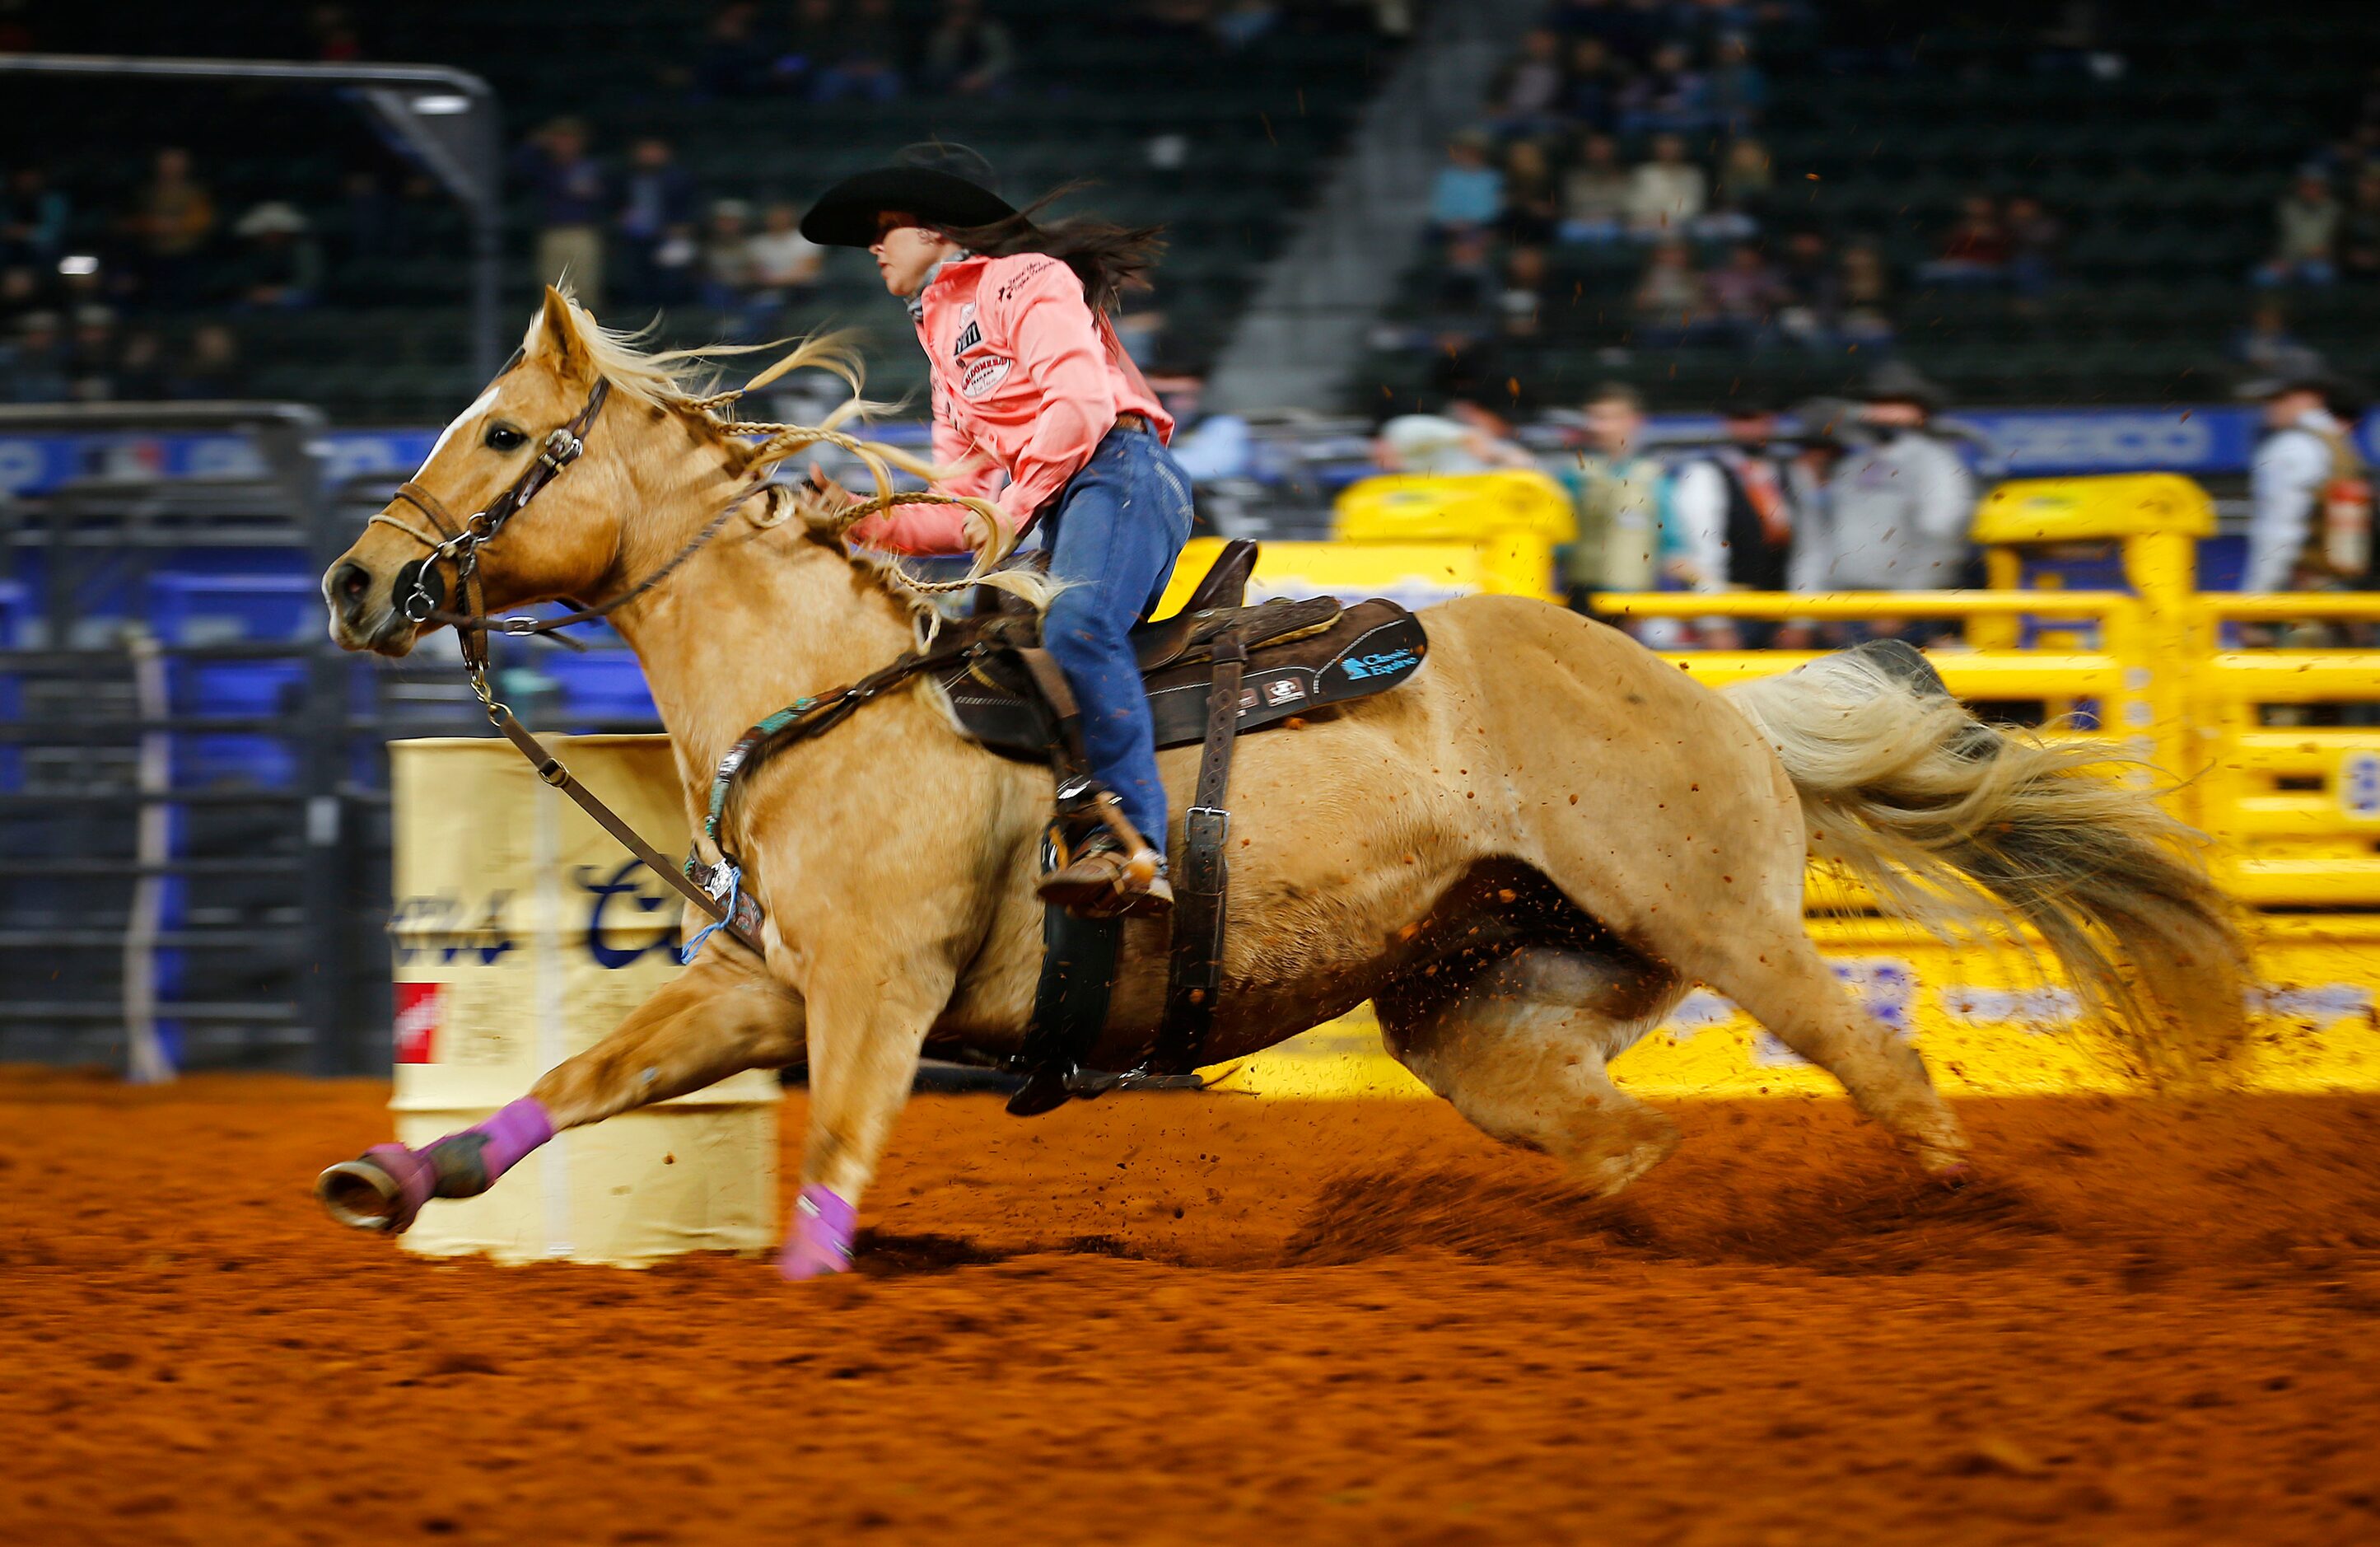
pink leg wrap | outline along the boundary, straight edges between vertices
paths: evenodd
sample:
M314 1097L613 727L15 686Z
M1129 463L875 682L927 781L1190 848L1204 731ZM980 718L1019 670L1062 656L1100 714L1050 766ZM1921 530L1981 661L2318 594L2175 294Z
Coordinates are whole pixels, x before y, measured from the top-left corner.
M491 1186L523 1158L551 1139L554 1132L551 1117L540 1102L526 1096L507 1104L491 1118L465 1132L478 1132L487 1139L481 1152L481 1161Z
M799 1196L791 1230L780 1259L782 1276L792 1282L848 1271L856 1225L856 1207L822 1186L805 1186Z

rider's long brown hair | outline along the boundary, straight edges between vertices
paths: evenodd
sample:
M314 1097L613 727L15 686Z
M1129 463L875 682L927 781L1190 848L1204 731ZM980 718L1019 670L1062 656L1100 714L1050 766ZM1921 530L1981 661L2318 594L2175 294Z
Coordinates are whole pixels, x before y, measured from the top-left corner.
M975 227L943 227L944 234L970 251L990 258L1038 252L1063 261L1081 280L1086 302L1096 311L1113 311L1122 289L1152 269L1164 249L1163 226L1128 226L1083 215L1042 224L1038 217L1053 203L1081 185L1071 185L1055 190L1001 221Z

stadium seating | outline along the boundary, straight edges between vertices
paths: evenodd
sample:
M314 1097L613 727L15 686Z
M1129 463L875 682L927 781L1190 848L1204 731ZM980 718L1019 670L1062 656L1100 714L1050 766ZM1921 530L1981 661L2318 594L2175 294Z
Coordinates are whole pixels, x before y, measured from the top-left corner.
M2098 30L2086 45L2046 42L2013 17L1986 30L1930 18L1916 42L1863 37L1883 13L1850 6L1795 9L1755 34L1769 99L1752 132L1769 152L1775 187L1755 207L1767 245L1802 229L1876 247L1891 277L1889 340L1828 346L1642 337L1630 303L1645 259L1640 245L1553 248L1536 332L1490 340L1481 379L1516 384L1522 408L1571 403L1596 380L1627 379L1658 405L1696 408L1743 393L1785 396L1845 389L1888 347L1909 359L1964 404L2205 400L2251 372L2236 347L2255 299L2250 274L2272 250L2275 205L2301 164L2329 155L2352 127L2380 31L2380 13L2326 0L2274 13L2190 17L2136 5L2093 7ZM2063 227L2048 286L2034 295L1941 285L1921 272L1940 251L1964 198L2036 198ZM1487 308L1444 304L1436 250L1422 254L1354 384L1353 400L1376 408L1432 397L1433 360L1447 331L1497 332ZM2380 365L2380 292L2366 283L2281 293L2290 332L2352 374ZM1695 241L1704 266L1724 256L1726 238ZM1724 141L1705 134L1693 153L1713 163ZM1626 137L1621 160L1636 160L1646 136Z
M706 204L718 198L804 202L839 177L930 136L969 143L989 156L1014 197L1080 181L1097 185L1066 206L1170 227L1172 246L1148 304L1163 311L1169 349L1210 355L1372 81L1383 46L1355 6L1302 9L1239 54L1150 35L1136 19L1081 0L993 8L1017 34L1021 65L1014 87L995 98L816 105L786 94L701 101L686 82L700 44L702 13L662 0L614 0L597 6L535 0L457 18L443 7L377 7L365 26L370 57L448 63L484 72L498 89L512 136L564 113L589 122L598 153L616 165L636 136L672 140ZM67 91L80 104L78 135L45 164L53 184L75 189L78 239L103 249L159 143L188 144L227 228L240 213L266 200L289 200L307 213L328 261L324 298L311 311L213 312L237 334L249 395L316 402L348 423L435 423L470 397L465 226L458 211L431 193L404 200L396 250L358 250L342 180L359 166L396 183L402 169L348 106L284 91L80 83L21 88L0 106L0 123L30 144ZM775 321L771 335L856 323L867 331L876 395L895 397L923 383L905 320L860 254L833 253L816 294ZM289 57L304 50L303 6L273 6L164 19L144 50ZM528 201L516 197L507 208L506 307L524 320L533 296ZM698 343L735 332L735 320L685 306L663 319L669 342ZM105 27L63 18L46 46L115 52ZM907 37L923 36L934 7L911 0L897 8ZM186 332L206 312L128 320ZM200 283L221 296L233 261L225 236L220 273ZM621 304L606 319L641 324L648 317Z

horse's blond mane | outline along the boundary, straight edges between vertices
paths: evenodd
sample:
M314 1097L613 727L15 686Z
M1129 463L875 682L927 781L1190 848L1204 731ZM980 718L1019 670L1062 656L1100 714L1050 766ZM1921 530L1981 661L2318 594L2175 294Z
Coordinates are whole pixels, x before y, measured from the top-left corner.
M809 535L840 550L856 565L924 614L935 595L983 584L1009 591L1039 609L1055 592L1054 583L1036 572L993 568L1014 543L996 506L978 497L898 488L895 470L937 485L953 472L888 444L855 436L843 428L893 408L863 396L864 368L856 339L849 332L809 336L739 387L720 390L714 362L721 357L767 352L783 344L722 345L654 350L642 347L651 327L626 332L604 327L565 290L563 294L571 324L595 372L628 398L689 417L724 445L735 445L747 469L762 472L823 444L854 455L869 471L875 493L844 508L827 507L799 485L780 485L785 495L764 504L763 524L776 525L789 512L800 516ZM845 537L860 520L897 504L958 503L984 516L992 534L966 577L955 581L919 581L892 557L852 547ZM818 425L741 420L729 417L736 400L799 369L823 371L844 381L852 394Z

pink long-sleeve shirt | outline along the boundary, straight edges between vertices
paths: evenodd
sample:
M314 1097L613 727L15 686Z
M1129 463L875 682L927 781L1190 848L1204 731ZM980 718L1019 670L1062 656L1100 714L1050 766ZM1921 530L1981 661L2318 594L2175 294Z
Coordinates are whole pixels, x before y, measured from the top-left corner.
M943 263L920 295L917 326L931 371L933 449L937 463L961 470L942 485L948 492L994 499L1010 528L1019 534L1092 456L1120 413L1142 414L1160 439L1169 441L1174 425L1104 319L1087 304L1078 276L1060 259L1031 253L998 258L969 257ZM913 504L869 518L851 529L851 539L869 547L905 553L953 553L965 550L964 506Z

